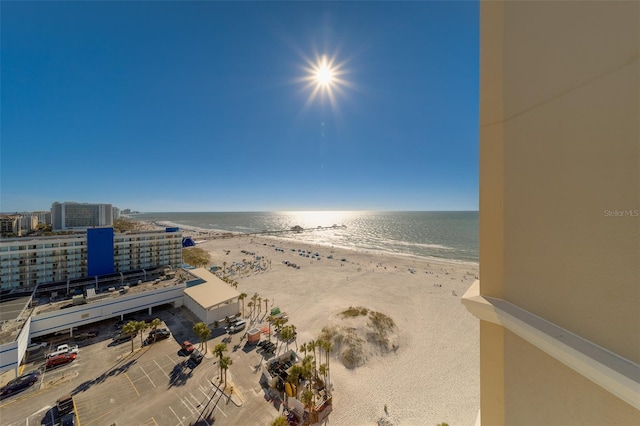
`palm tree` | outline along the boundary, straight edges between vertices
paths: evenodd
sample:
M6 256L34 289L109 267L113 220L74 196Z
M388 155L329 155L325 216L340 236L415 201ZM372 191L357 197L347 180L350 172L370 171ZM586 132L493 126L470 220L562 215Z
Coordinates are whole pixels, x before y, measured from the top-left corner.
M146 322L142 321L137 321L136 324L136 332L140 332L140 333L141 347L143 343L143 336L144 332L149 326Z
M305 408L311 413L313 408L314 402L314 395L315 395L313 391L309 389L305 389L301 397L301 401L304 405Z
M323 377L325 385L325 387L327 386L327 382L326 380L327 376L328 368L326 364L321 364L318 370L319 372Z
M286 343L286 350L288 350L289 341L293 338L293 331L290 326L286 326L281 330L280 335L280 339Z
M150 325L153 331L154 337L154 343L156 342L157 334L157 329L160 324L161 324L161 320L158 318L154 318L150 324Z
M226 268L227 262L225 261L223 261L223 280L226 276Z
M296 389L295 396L297 399L298 392L299 378L304 374L304 370L302 366L295 364L295 365L291 367L289 374L286 379L290 384L295 385Z
M264 300L265 306L265 314L267 313L268 307L268 303L269 299L267 298L262 299Z
M326 358L326 366L327 372L329 376L329 381L330 379L330 355L332 351L333 347L333 345L330 340L323 340L321 345L325 352Z
M281 318L276 318L273 322L273 324L276 328L276 333L278 333L280 332L282 327L288 320L289 319L285 318L279 317Z
M316 359L315 350L318 345L319 342L317 342L313 340L307 343L307 345L308 349L313 351L314 360Z
M136 321L130 321L124 325L122 329L122 332L129 335L130 336L131 344L131 352L133 352L133 337L137 332L137 328Z
M257 308L256 303L257 305L257 300L259 296L258 293L254 293L254 294L251 298L251 299L253 302L254 308Z
M193 326L193 330L196 335L200 341L200 350L204 345L205 355L207 352L207 348L206 341L209 337L211 333L209 329L205 323L199 322Z
M258 312L261 312L261 307L262 297L258 297Z
M302 361L303 375L306 378L310 378L315 375L314 372L314 367L312 366L312 362L314 362L314 357L310 355L306 355Z
M227 383L226 374L227 370L233 363L232 359L229 357L225 356L220 359L220 366L222 371L223 369L224 373L224 387L226 388Z
M271 333L271 326L273 321L273 317L272 316L268 316L266 319L268 324L268 340L270 343Z
M274 419L270 424L270 426L289 426L289 423L287 418L282 415L280 415Z
M217 357L218 355L220 366L220 374L222 377L222 363L223 353L228 350L227 349L227 345L224 343L220 343L215 346L213 352Z
M247 294L243 292L238 297L238 299L242 301L242 307L243 317L245 317L244 299L247 297Z
M290 327L292 333L292 337L296 346L296 351L298 351L297 338L297 333L295 325L291 324Z
M306 343L304 343L301 345L299 350L305 354L306 357L307 349Z
M249 301L247 305L250 309L250 319L252 315L253 302L251 301Z

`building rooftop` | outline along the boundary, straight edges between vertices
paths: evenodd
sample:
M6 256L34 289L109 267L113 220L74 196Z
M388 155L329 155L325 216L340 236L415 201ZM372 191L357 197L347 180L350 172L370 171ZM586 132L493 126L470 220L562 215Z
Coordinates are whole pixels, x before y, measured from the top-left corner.
M188 272L204 282L191 286L184 290L186 294L203 308L208 309L226 302L238 297L240 293L213 274L205 268L196 268Z

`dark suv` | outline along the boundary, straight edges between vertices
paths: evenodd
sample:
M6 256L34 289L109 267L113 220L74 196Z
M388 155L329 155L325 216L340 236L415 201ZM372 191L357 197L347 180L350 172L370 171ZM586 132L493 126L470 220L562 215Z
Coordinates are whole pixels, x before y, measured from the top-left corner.
M187 366L192 369L193 369L199 365L204 357L202 353L199 350L195 349L191 354L188 361L187 362Z
M166 339L168 339L171 335L171 333L165 328L160 328L162 329L157 329L155 334L153 330L149 333L147 338L145 341L146 344L150 344L155 342L153 341L160 341Z

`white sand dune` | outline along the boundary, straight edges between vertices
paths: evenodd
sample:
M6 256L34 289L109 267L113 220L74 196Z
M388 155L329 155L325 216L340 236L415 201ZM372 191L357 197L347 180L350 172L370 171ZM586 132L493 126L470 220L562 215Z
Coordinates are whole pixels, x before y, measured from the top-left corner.
M263 256L271 262L271 268L264 272L232 276L239 283L238 290L251 296L256 293L289 314L290 322L298 329L298 344L317 338L323 326L344 323L338 314L351 306L362 306L392 317L397 327L394 339L400 348L383 356L371 356L364 365L353 369L346 369L335 355L331 358L331 378L334 391L334 410L330 417L330 425L371 425L384 418L397 425L435 425L443 421L453 425L473 425L479 410L479 352L478 323L460 303L460 297L478 276L478 264L372 253L309 245L267 237L238 237L230 239L211 240L198 246L211 252L213 264L228 264L252 257L239 252L245 250ZM301 256L290 248L320 252L322 261ZM283 264L284 259L300 265L300 269L294 269ZM284 252L276 251L272 245L284 248ZM335 259L326 259L330 253ZM383 411L386 403L388 414Z

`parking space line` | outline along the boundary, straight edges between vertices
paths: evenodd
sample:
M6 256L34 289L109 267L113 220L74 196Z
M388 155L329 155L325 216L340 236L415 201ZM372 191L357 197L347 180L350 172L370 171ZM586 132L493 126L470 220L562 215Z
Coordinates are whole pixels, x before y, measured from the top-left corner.
M168 379L170 379L170 377L158 363L154 360L153 362L155 363L162 372L167 378Z
M185 401L185 399L181 398L180 399L182 403L187 409L190 413L192 415L198 414L197 413L197 408L196 410L194 406L194 410L193 410L189 407ZM187 402L191 403L189 402L187 398ZM195 414L194 412L195 410Z
M172 406L168 406L168 407L170 410L175 416L178 420L179 421L179 425L182 425L182 420L180 418L171 407Z
M153 386L155 389L156 387L156 386L154 382L153 382L149 376L142 367L141 365L140 367L139 367L141 371L145 374Z
M221 413L226 417L228 417L224 411L220 408L219 404L216 404L215 407L220 410Z
M133 382L127 373L125 372L124 374L127 378L131 384L131 385L138 396L140 396L139 392L138 391Z
M219 390L218 388L211 387L215 390L214 391L213 395L211 395L210 399L212 400L216 395ZM221 409L219 405L216 402L216 405L215 405L225 417L228 417L225 412ZM207 392L206 394L202 389L198 389L207 397L209 397ZM222 396L224 396L224 394L222 391Z
M71 400L73 405L73 409L77 422L78 426L80 426L81 422L80 423L80 418L76 404L75 400L72 396Z

